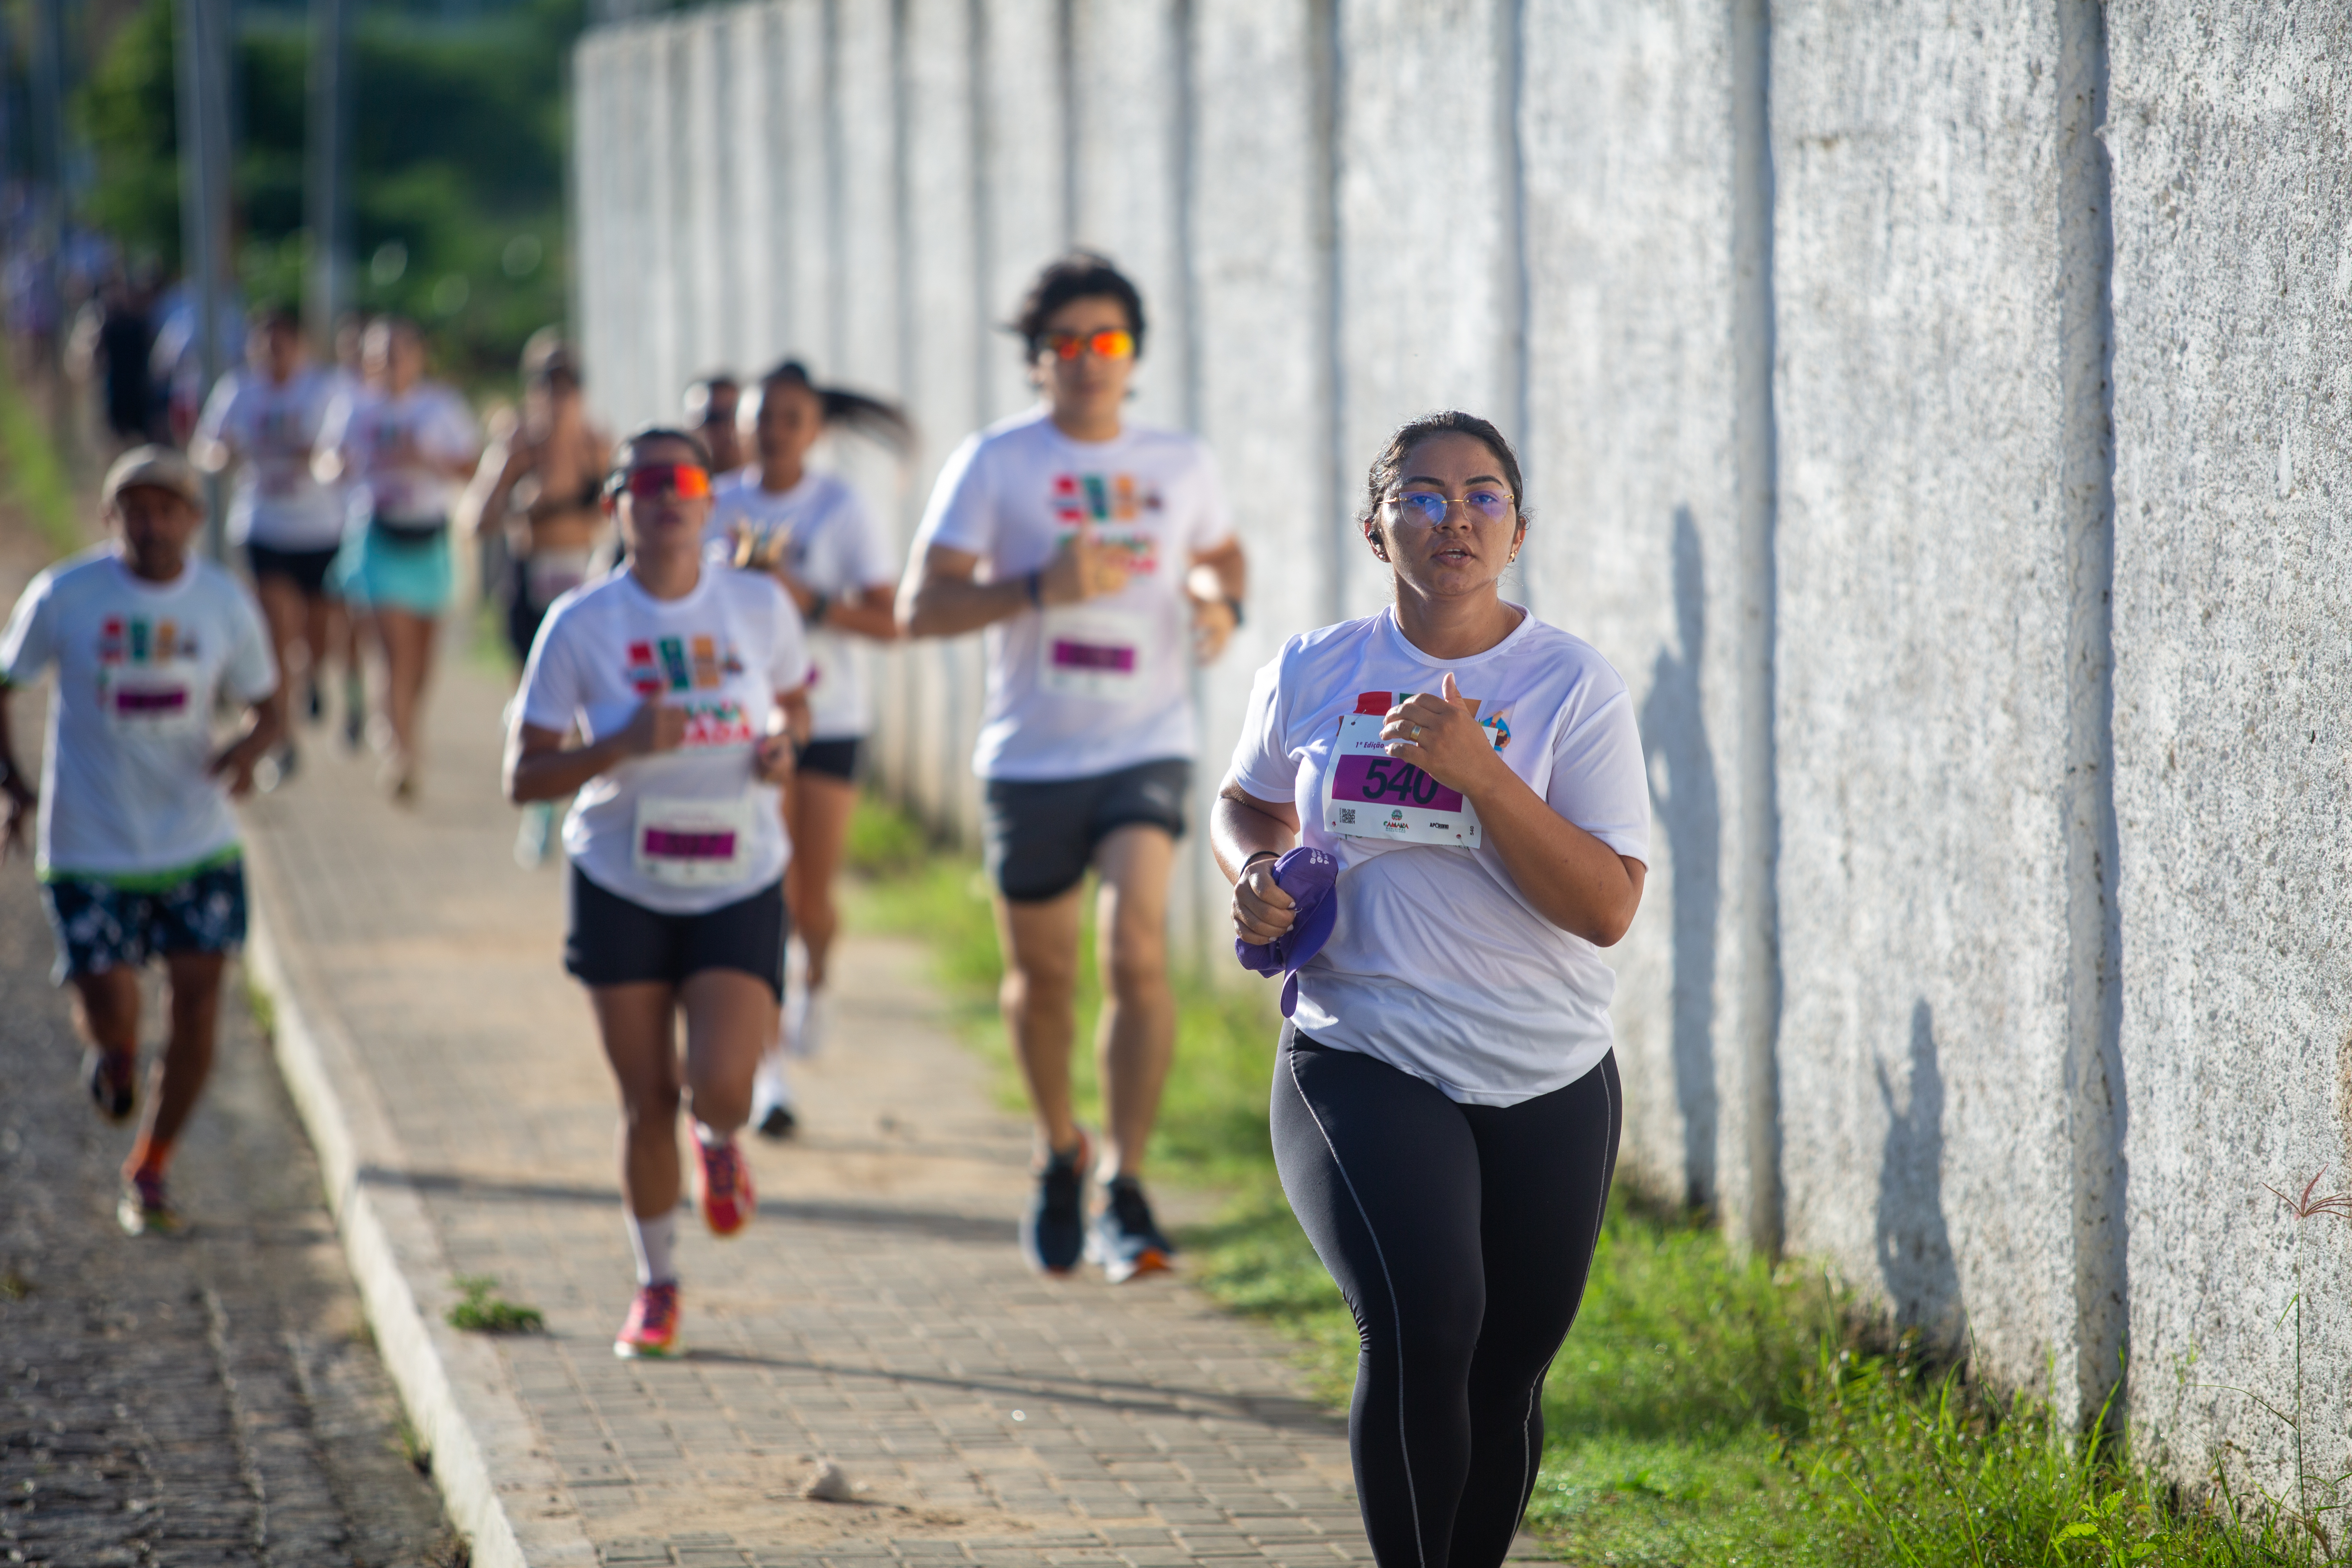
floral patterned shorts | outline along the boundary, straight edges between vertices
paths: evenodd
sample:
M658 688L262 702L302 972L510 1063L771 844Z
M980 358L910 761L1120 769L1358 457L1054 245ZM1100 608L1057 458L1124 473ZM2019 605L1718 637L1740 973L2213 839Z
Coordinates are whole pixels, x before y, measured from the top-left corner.
M247 906L241 858L235 858L193 872L184 881L160 890L127 889L95 879L62 878L43 883L44 900L59 953L53 977L59 984L74 976L98 973L118 966L139 967L150 957L180 952L224 952L241 945L247 933Z

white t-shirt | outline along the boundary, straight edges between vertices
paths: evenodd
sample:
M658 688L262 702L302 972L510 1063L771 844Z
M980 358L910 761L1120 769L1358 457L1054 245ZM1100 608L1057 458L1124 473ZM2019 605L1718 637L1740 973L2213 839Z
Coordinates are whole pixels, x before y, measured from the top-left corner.
M469 460L478 454L478 428L470 410L457 392L437 383L420 381L397 398L364 387L347 391L331 404L321 443L344 449L354 509L394 522L423 523L448 519L463 491L464 482L436 469L395 460L394 455L405 438L426 457Z
M657 700L688 709L687 740L676 752L626 760L581 788L563 826L564 846L579 870L604 889L665 914L698 914L739 900L779 880L789 857L776 786L757 782L753 746L772 731L780 695L799 689L809 662L801 621L778 584L763 574L704 569L694 590L679 600L657 600L625 568L558 598L538 635L522 680L522 721L557 732L577 727L590 743L627 727L644 700Z
M987 700L973 767L985 779L1046 780L1096 776L1153 760L1192 757L1196 742L1189 685L1191 609L1183 585L1192 555L1226 543L1234 530L1212 457L1203 442L1186 433L1131 426L1108 443L1080 443L1061 433L1042 406L968 438L943 468L913 548L917 561L934 544L978 554L983 581L1019 579L1050 564L1083 518L1091 518L1099 539L1125 552L1130 575L1123 590L1074 605L1033 609L986 627Z
M217 692L241 703L259 703L275 690L278 675L259 610L234 577L210 562L193 557L177 581L159 585L135 577L111 545L102 545L41 573L26 590L0 638L0 672L10 685L30 684L54 663L58 679L50 710L38 826L38 868L44 878L169 879L236 847L237 828L223 783L205 774L215 750L211 724Z
M341 385L333 374L307 366L281 385L249 369L230 372L218 383L205 406L197 432L199 438L223 441L231 447L238 465L227 520L229 541L289 551L333 549L340 542L344 523L343 498L313 478L310 462Z
M1528 615L1497 647L1469 659L1438 660L1412 647L1386 611L1293 637L1257 676L1229 777L1254 798L1297 805L1304 844L1331 852L1340 862L1336 924L1327 946L1300 971L1295 1025L1320 1044L1363 1052L1427 1081L1460 1103L1509 1105L1560 1088L1594 1068L1610 1049L1613 975L1591 942L1559 929L1525 900L1492 845L1398 841L1394 836L1459 821L1458 797L1362 743L1403 693L1438 691L1447 670L1499 741L1503 760L1561 816L1626 857L1647 859L1650 803L1636 720L1622 679L1590 645Z
M782 531L787 537L781 562L798 581L837 600L853 599L868 588L895 586L897 571L888 549L854 489L836 475L810 470L789 490L773 494L761 488L756 466L732 472L718 480L705 537L715 558L731 560L732 532L742 524L763 535ZM812 662L808 686L814 740L862 738L871 727L872 715L849 635L820 626L806 630Z

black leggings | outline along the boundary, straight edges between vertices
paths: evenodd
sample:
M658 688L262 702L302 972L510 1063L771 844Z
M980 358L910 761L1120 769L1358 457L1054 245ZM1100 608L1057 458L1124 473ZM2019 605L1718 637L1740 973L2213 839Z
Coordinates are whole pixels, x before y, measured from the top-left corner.
M1360 1351L1349 1427L1357 1485L1369 1540L1382 1568L1488 1568L1505 1559L1534 1485L1542 1446L1541 1384L1580 1303L1620 1142L1622 1091L1612 1053L1571 1085L1507 1108L1459 1105L1430 1084L1366 1055L1319 1045L1286 1025L1272 1091L1271 1127L1281 1180L1297 1216L1347 1300L1360 1331Z

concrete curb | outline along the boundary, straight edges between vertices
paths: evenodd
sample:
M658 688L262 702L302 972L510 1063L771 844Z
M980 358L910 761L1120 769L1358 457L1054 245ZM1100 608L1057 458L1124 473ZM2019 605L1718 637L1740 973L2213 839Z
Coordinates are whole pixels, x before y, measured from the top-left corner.
M246 958L249 975L270 996L277 1061L316 1151L330 1205L381 1356L431 1458L432 1474L454 1524L470 1542L474 1568L524 1568L528 1564L594 1563L594 1547L569 1506L558 1471L543 1450L503 1356L493 1342L446 1328L442 1310L457 1299L440 1239L416 1194L385 1177L406 1170L405 1155L364 1060L321 988L298 941L281 946L269 918L278 883L268 853L248 840L245 852L252 917Z

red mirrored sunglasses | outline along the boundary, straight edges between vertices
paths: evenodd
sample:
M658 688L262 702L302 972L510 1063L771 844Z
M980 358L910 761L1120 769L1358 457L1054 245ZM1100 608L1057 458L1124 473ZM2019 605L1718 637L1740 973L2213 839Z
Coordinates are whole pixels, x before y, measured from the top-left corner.
M708 471L698 464L639 464L627 471L622 486L631 495L646 499L656 499L667 493L681 499L702 499L711 495L711 481Z

